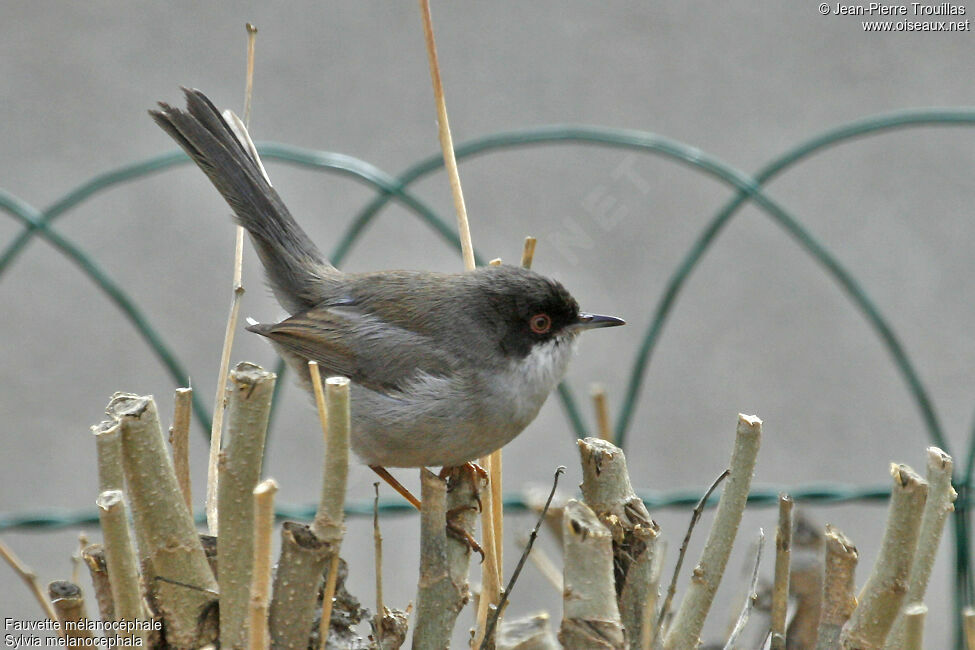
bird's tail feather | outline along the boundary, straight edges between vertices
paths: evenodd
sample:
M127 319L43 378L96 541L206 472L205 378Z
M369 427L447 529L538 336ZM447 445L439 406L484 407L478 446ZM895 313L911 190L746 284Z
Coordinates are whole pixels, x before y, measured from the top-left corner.
M160 110L149 111L152 117L187 153L208 177L233 210L237 222L249 232L264 266L270 284L279 302L292 314L316 305L322 298L327 280L335 271L297 223L271 185L243 123L230 112L229 119L221 114L201 91L184 88L187 101L186 111L160 102Z

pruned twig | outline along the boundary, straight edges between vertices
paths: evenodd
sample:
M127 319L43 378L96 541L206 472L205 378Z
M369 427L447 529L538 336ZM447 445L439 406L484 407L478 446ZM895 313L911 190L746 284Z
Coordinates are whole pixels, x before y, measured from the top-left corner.
M870 576L860 594L860 602L841 632L840 643L843 649L854 648L868 650L882 647L903 602L906 582L910 573L917 545L921 517L927 494L927 483L906 465L891 464L893 484L887 523L881 549Z
M934 564L947 517L954 509L954 502L957 495L951 484L953 458L937 447L928 447L927 452L927 468L926 479L930 488L921 519L916 552L908 580L907 592L903 600L905 604L922 602ZM884 647L892 650L903 646L906 629L905 612L901 611L888 637Z
M118 393L111 402L108 411L120 420L126 493L132 512L140 554L144 561L144 578L156 605L165 622L167 642L179 648L198 647L216 639L217 628L208 622L204 624L218 588L205 556L194 522L181 493L167 449L154 400L149 396L142 397Z
M188 509L192 512L192 495L189 462L189 433L192 409L192 388L185 387L176 389L174 396L174 410L173 421L169 431L169 440L173 453L173 461L176 477Z
M790 574L794 500L787 494L779 494L779 515L776 533L776 550L774 580L771 599L770 644L771 650L786 650L786 617L788 605Z
M254 490L260 480L267 428L276 375L248 362L241 362L230 373L227 427L227 439L220 455L218 508L223 526L217 541L220 593L220 647L237 648L244 646L251 592L254 555Z
M274 479L269 478L258 484L253 491L254 513L253 521L254 541L249 609L248 640L249 650L265 650L269 645L268 617L272 569L271 562L271 542L274 524L274 498L279 486Z
M829 650L838 646L841 629L849 619L857 605L855 593L855 571L858 561L858 550L840 530L827 524L825 536L826 541L825 574L823 581L821 614L817 644L818 650Z
M739 415L736 439L730 465L730 474L719 501L713 524L699 562L694 571L692 581L668 631L664 641L664 650L679 650L695 648L699 641L699 635L725 568L746 503L760 443L762 421L755 416Z

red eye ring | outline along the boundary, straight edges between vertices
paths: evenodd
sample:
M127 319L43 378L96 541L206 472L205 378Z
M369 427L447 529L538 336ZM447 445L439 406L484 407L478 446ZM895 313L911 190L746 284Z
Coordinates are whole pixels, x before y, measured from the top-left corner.
M550 331L551 325L551 319L546 313L539 313L532 317L529 322L531 330L536 334L544 334Z

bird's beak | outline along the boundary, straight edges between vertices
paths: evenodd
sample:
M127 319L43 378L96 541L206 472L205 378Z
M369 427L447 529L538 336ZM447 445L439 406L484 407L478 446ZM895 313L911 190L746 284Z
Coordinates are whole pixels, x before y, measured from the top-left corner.
M573 329L584 330L624 325L625 321L617 317L585 313L580 313L577 321L572 325Z

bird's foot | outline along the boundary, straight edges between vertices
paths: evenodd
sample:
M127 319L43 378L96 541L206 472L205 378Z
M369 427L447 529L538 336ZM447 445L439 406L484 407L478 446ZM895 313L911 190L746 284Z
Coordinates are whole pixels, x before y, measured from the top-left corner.
M482 548L477 541L465 528L462 522L458 520L459 515L465 511L474 510L473 506L459 506L459 507L448 510L446 514L446 531L449 536L466 545L469 550L479 553L481 557L481 563L483 563L485 558L485 554Z

